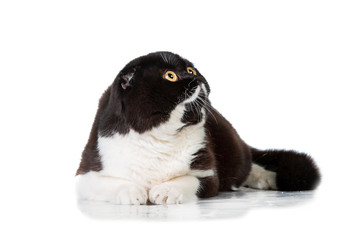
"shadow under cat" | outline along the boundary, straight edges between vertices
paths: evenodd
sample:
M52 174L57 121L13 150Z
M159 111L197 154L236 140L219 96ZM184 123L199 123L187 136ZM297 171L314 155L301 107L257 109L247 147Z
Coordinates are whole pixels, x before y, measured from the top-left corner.
M286 192L274 191L261 191L242 187L240 191L232 192L223 192L215 197L207 199L201 199L195 203L172 205L117 205L104 202L88 201L82 200L78 201L78 208L86 216L97 219L122 219L127 220L131 219L142 220L190 220L213 219L224 219L242 217L250 210L264 207L269 208L294 206L300 204L305 203L313 198L315 191L309 191Z

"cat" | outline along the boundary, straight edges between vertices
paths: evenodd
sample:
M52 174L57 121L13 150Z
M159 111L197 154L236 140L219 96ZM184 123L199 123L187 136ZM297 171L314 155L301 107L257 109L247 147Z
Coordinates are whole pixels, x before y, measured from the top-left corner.
M76 174L77 182L77 192L80 199L105 201L117 204L175 204L195 201L199 198L207 198L215 196L221 191L236 191L242 186L257 189L287 191L312 190L316 188L320 181L319 169L309 155L295 151L275 150L260 150L247 145L239 136L232 126L209 102L210 86L197 68L192 63L176 54L169 52L155 52L134 59L124 67L101 97L95 119Z

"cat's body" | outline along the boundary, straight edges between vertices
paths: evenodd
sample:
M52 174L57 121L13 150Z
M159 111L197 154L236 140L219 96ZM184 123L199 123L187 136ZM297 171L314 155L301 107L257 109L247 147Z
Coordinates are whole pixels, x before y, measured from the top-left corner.
M208 97L210 90L208 83L191 63L177 55L167 52L157 52L138 58L129 63L119 74L111 86L105 92L100 100L99 107L88 142L84 150L77 174L77 190L80 198L85 199L107 201L119 204L145 204L149 202L157 204L167 203L168 204L192 201L199 197L214 197L220 191L235 190L243 185L260 189L286 190L284 191L314 189L319 181L319 173L311 158L306 155L290 151L261 151L250 147L243 142L227 120L211 106Z

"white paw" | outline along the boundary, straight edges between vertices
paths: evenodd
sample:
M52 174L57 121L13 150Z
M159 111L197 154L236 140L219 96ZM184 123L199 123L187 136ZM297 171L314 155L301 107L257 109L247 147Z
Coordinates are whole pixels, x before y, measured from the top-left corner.
M255 184L254 188L262 190L271 190L276 188L274 186L276 185L275 178L268 178L266 179L259 179L257 183Z
M116 198L116 204L133 205L147 204L146 203L148 198L147 193L145 189L139 186L135 185L129 185L122 186L119 191Z
M161 184L154 187L150 190L149 195L149 199L151 203L158 204L178 204L183 203L184 197L184 195L180 189L176 187L165 184Z
M252 168L250 173L248 177L244 183L243 182L243 186L263 190L275 190L277 189L276 184L276 173L265 169L262 167L256 164L252 164Z

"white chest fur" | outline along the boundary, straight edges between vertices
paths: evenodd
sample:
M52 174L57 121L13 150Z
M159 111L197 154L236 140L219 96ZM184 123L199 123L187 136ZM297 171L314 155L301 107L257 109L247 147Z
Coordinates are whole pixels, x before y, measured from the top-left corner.
M205 133L204 124L205 118L200 123L178 130L185 124L180 121L185 109L185 104L179 104L171 114L170 119L165 123L147 132L140 134L132 130L128 134L124 135L116 134L110 137L100 137L98 140L98 146L103 168L100 174L104 176L116 177L137 183L147 188L152 186L179 176L189 174L191 161L197 151L204 147Z

